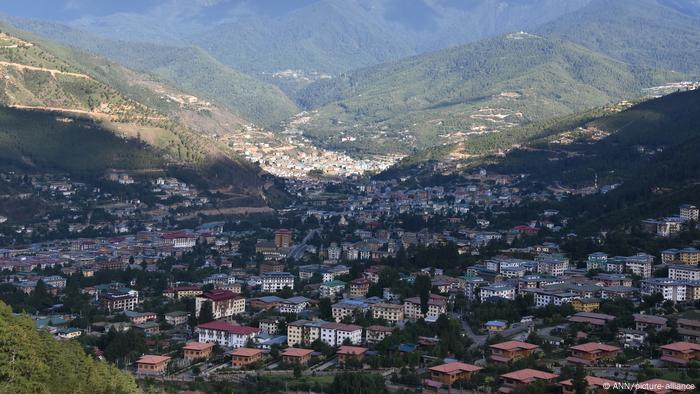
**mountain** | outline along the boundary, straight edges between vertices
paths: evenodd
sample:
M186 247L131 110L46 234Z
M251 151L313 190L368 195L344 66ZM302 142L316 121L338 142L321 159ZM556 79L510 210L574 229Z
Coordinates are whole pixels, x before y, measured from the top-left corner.
M310 110L303 122L295 123L318 143L332 148L376 153L391 150L402 152L462 140L468 136L502 131L523 124L579 111L641 94L642 89L666 82L685 78L682 74L635 66L615 60L568 41L525 33L512 34L414 57L396 62L345 73L334 79L319 81L302 90L297 98L301 106Z
M135 393L141 392L130 374L104 362L94 360L83 351L78 343L73 341L59 341L47 332L38 332L34 321L25 315L19 316L13 315L11 308L0 301L0 392L11 393Z
M538 32L568 40L621 61L631 64L678 71L700 76L700 2L688 0L624 0L614 1L596 0L577 11L563 16L539 28Z
M261 205L263 192L270 186L260 175L260 168L240 159L214 137L197 130L198 126L204 128L208 122L227 120L226 112L205 104L198 105L194 97L105 60L45 41L31 39L12 29L3 28L0 38L0 158L4 165L63 171L100 173L112 169L146 172L169 172L211 186L219 186L234 193L251 196Z
M104 57L138 72L150 74L171 85L216 103L238 116L242 122L252 122L265 126L274 125L298 112L295 104L277 87L253 78L221 63L200 48L193 46L174 46L140 42L130 42L108 39L77 29L57 23L16 18L10 18L9 22L19 27L56 42L85 50Z
M192 44L202 47L223 63L257 77L289 69L331 74L394 60L407 56L461 44L512 31L529 30L583 6L591 0L472 0L468 2L451 0L309 0L229 0L178 2L122 2L59 0L51 4L52 14L42 11L39 7L14 4L0 6L0 10L9 15L56 21L114 40L156 43L170 46Z
M516 175L527 174L526 182L540 191L548 187L552 190L565 191L586 190L593 194L595 181L600 186L616 185L611 191L533 205L523 211L538 212L545 208L559 209L563 216L572 218L578 231L597 233L600 229L638 223L640 219L665 215L676 210L680 204L695 201L700 190L700 123L700 90L691 90L644 101L636 104L622 103L544 122L509 131L498 141L481 137L467 143L432 148L409 157L378 177L385 179L396 178L410 179L422 185L447 183L454 184L465 180L460 177L482 167L492 173Z

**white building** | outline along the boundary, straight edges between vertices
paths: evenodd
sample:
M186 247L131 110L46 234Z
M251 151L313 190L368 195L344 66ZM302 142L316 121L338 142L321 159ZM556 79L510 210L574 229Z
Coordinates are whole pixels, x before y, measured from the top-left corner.
M671 265L669 267L668 278L675 280L692 281L696 281L700 280L700 267L696 266L686 265Z
M266 272L262 274L262 291L267 292L276 292L281 290L287 287L293 290L294 286L294 277L291 273L287 272Z
M227 290L216 289L196 297L195 300L195 305L196 317L200 316L201 310L205 302L210 302L214 319L220 319L230 317L245 312L245 307L246 299L242 296Z
M672 279L660 278L651 278L642 281L641 286L641 294L645 295L662 294L664 300L668 300L678 302L682 302L686 300L686 282Z
M343 345L347 339L351 343L349 344L358 345L362 342L362 327L357 325L336 323L327 323L321 327L321 341L333 347Z
M236 326L227 322L221 321L212 321L196 327L199 342L216 343L224 347L234 348L245 347L248 342L254 339L256 335L260 332L259 328L240 326Z
M498 297L511 300L515 299L516 290L514 286L508 283L496 283L488 286L484 286L480 288L480 299L482 302L492 297Z

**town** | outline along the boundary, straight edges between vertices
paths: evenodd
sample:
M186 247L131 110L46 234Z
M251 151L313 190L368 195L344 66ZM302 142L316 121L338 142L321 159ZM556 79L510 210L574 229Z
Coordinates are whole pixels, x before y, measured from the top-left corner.
M524 177L500 175L478 170L467 177L467 183L448 187L416 187L398 180L378 181L356 176L341 182L315 179L286 180L289 193L298 197L288 208L219 216L202 214L217 203L217 195L177 179L110 172L97 179L72 180L68 175L3 173L0 180L15 193L5 196L0 255L0 298L16 312L30 315L38 329L62 341L76 341L91 354L133 373L144 386L213 392L232 383L256 392L333 390L334 385L361 384L395 392L448 392L561 393L600 392L633 384L637 393L693 392L700 358L700 233L697 226L700 209L688 203L661 218L641 219L632 235L647 248L617 255L621 241L603 236L583 240L569 231L572 221L556 209L545 209L524 221L517 221L524 201L557 201L559 191L537 189ZM354 382L354 371L362 371L364 382ZM29 213L21 205L35 206Z

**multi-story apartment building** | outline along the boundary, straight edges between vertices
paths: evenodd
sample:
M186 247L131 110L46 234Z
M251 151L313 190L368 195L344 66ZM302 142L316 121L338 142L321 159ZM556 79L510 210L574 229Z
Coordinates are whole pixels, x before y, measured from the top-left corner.
M508 283L500 282L502 283L496 283L488 286L484 286L480 288L480 299L482 302L492 297L497 297L511 300L515 299L516 292L514 286Z
M237 326L224 321L214 321L202 324L196 327L199 342L216 343L225 347L236 348L245 347L248 342L254 339L256 335L260 332L260 328L241 326Z
M427 313L423 314L421 308L421 302L420 297L415 297L409 298L404 301L404 318L410 320L417 320L422 318L429 321L433 321L437 320L439 316L446 313L447 309L447 299L441 295L431 294L428 303L428 309Z
M328 298L333 299L337 296L343 293L344 289L345 291L346 283L339 280L333 280L329 282L322 283L319 288L319 294L321 298Z
M291 245L292 239L292 231L288 229L280 229L275 232L275 246L278 248L287 248Z
M668 278L670 279L688 281L700 281L700 267L696 266L688 265L669 265Z
M400 321L404 320L404 309L403 305L383 303L379 303L371 306L372 315L374 319L383 319L388 322L392 323L396 323Z
M390 335L394 330L395 328L378 325L368 326L365 330L366 334L365 340L369 344L375 344L380 342Z
M362 341L362 327L357 325L337 323L327 323L321 326L321 341L333 347L342 345L347 340L354 345L359 345Z
M555 277L564 275L564 272L569 269L569 260L564 258L543 258L537 260L537 274L543 274L550 275Z
M290 347L301 345L308 345L320 338L321 332L321 326L327 323L327 322L321 320L317 321L300 320L292 322L287 325L287 342Z
M646 295L661 294L664 300L668 300L678 302L682 302L686 301L686 282L672 279L662 278L649 278L651 279L646 279L641 282L641 294Z
M349 317L353 320L356 315L364 315L369 308L369 307L365 302L360 300L345 299L333 305L332 306L332 315L335 321L338 322L342 321L344 318Z
M99 294L99 300L102 307L109 312L130 310L132 311L137 307L139 300L139 296L138 291L121 287L120 289L112 289L104 291Z
M280 313L292 313L296 314L300 313L308 307L311 300L305 297L301 296L297 296L281 301L277 306Z
M371 282L364 278L360 278L352 280L348 284L348 295L351 297L365 297L368 293Z
M198 286L177 286L175 287L169 288L163 291L163 296L173 299L191 298L203 294L203 290Z
M230 317L244 312L246 301L244 297L240 295L227 290L216 289L196 297L195 300L195 306L196 316L199 317L203 306L206 302L210 302L214 319L220 319Z
M267 292L276 292L281 290L287 287L293 290L294 286L294 277L291 273L287 272L266 272L262 274L262 291Z
M527 289L522 291L523 294L534 294L535 306L539 308L549 305L553 305L560 306L573 300L580 298L577 294L572 292L555 290L537 289Z
M700 210L697 206L686 204L680 205L680 216L683 220L687 221L691 220L697 222L699 221L700 214Z

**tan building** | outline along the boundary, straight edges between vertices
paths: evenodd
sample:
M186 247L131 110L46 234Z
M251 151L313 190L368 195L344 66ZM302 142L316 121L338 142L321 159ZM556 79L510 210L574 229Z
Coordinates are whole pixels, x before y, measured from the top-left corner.
M383 319L388 322L395 323L404 320L404 306L396 304L380 303L371 306L372 315L374 319Z
M349 362L356 362L361 363L368 349L363 347L349 346L340 346L336 353L338 360L338 365L342 367L346 365Z
M615 346L599 343L590 342L588 343L570 347L571 356L567 357L567 361L574 364L593 365L612 360L621 352L621 348Z
M288 364L294 364L302 366L307 366L310 360L313 350L309 349L293 348L287 348L281 353L282 361Z
M393 333L394 328L378 325L372 325L365 329L366 336L365 337L367 344L375 344L381 342L385 338Z
M236 368L241 368L252 364L258 361L262 360L263 355L263 351L259 349L245 348L238 348L233 350L230 354L232 359L232 366Z
M183 355L185 360L192 361L196 360L209 358L212 352L214 347L214 343L188 342L183 348Z
M530 343L517 341L509 341L495 344L489 346L491 353L490 360L501 363L508 363L519 359L528 357L538 349L538 346Z
M452 363L448 363L429 368L430 379L436 381L437 381L449 386L458 381L469 381L473 375L483 368L474 365L458 362L454 362Z
M409 320L417 320L423 318L430 321L435 321L441 315L446 313L447 307L447 299L441 295L431 294L428 304L428 310L426 314L422 314L420 297L407 298L404 302L404 317Z
M171 358L167 356L151 355L145 355L136 361L137 367L137 373L144 375L162 375L166 373L167 367L169 362Z

